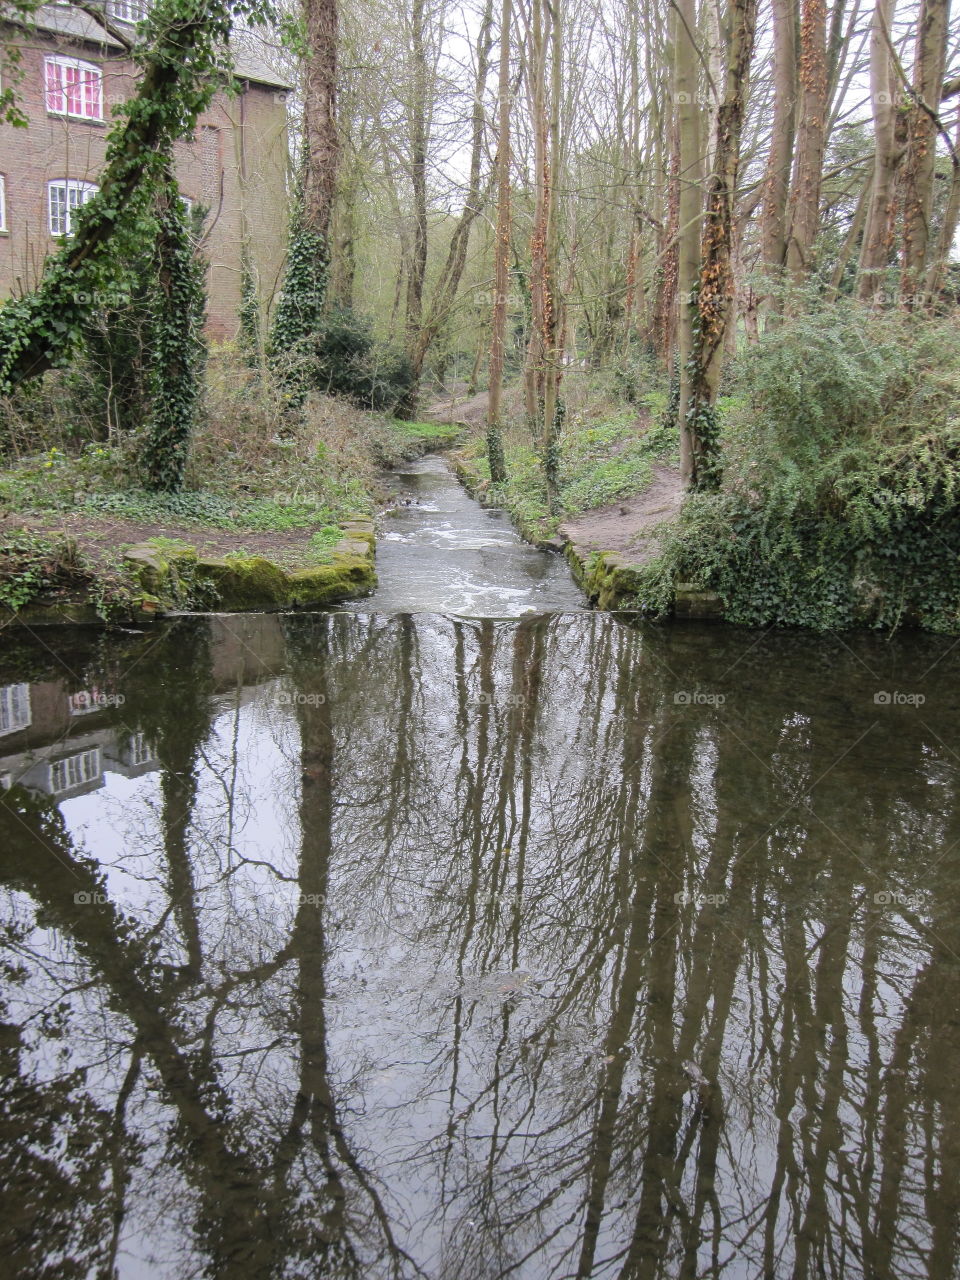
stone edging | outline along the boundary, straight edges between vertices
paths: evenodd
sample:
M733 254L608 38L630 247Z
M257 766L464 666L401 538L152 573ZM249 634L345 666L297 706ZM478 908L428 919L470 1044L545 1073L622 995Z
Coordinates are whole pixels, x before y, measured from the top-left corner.
M172 612L194 611L201 600L209 612L321 608L371 593L376 586L375 555L376 539L373 521L361 517L341 522L343 537L332 551L329 562L289 571L263 557L200 557L196 549L188 545L166 550L146 541L126 548L122 557L140 592L134 596L126 615L112 619L118 622L149 622ZM105 622L90 599L51 604L30 602L11 621L31 626L73 624L102 626Z

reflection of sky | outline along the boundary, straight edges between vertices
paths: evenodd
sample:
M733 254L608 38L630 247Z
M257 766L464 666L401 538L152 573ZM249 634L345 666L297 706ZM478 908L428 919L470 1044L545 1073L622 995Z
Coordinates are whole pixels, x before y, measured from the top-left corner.
M489 1176L497 1212L510 1219L565 1176L553 1153L561 1145L579 1170L539 1220L515 1228L501 1247L517 1252L552 1231L551 1257L576 1243L594 1110L619 972L617 876L638 866L652 792L667 785L678 812L689 812L689 848L650 846L652 871L671 887L702 889L721 834L735 849L739 827L762 837L750 808L770 773L711 711L674 710L672 678L652 637L594 615L553 620L541 635L540 685L529 738L517 738L518 705L535 652L515 624L339 615L330 622L333 658L324 674L303 655L277 679L216 696L213 727L200 752L189 842L207 986L182 996L184 1030L197 1036L212 1008L210 990L234 974L271 958L289 940L298 905L301 722L315 733L321 716L332 726L335 798L324 974L326 1030L332 1084L351 1147L381 1181L398 1239L434 1277L442 1274L441 1252L471 1234L495 1253L477 1198ZM786 972L778 923L790 867L774 867L750 937L721 923L711 952L697 944L698 912L682 914L668 938L678 951L673 1032L729 947L736 964L719 1077L726 1119L717 1175L725 1224L769 1193L776 1153L775 1085L760 1050L759 986L764 985L776 1033ZM257 1145L267 1152L286 1122L298 1084L300 1048L291 1015L295 960L277 974L237 991L217 1011L212 1046L221 1076ZM108 771L103 789L63 803L73 837L104 864L111 895L152 927L168 908L160 773L129 779ZM84 986L68 940L37 929L30 945L47 957L28 998L37 1014L67 987L79 1015L68 1048L74 1062L91 1064L88 1087L109 1106L124 1066L123 1050L104 1056L104 1044L127 1037L104 992ZM169 1112L140 1090L130 1121L154 1141L124 1228L129 1255L171 1258L171 1203L155 1211L158 1187L171 1202L180 1194L175 1173L158 1171ZM859 1021L863 948L859 916L839 986L847 1040L845 1090L838 1112L851 1151L862 1141L865 1065L873 1052ZM811 748L825 732L770 694L750 702L755 744L772 743L791 794L811 776ZM878 1042L886 1059L911 981L930 948L921 930L897 918L898 937L885 936L878 980ZM622 1147L600 1234L599 1258L616 1254L628 1233L645 1133L641 1124ZM642 1110L655 1068L643 1030L650 1008L644 991L627 1039L622 1104ZM776 857L824 856L826 836L793 816L771 848ZM518 878L518 824L527 767L531 810L523 877L523 920L513 938L509 901ZM824 907L806 902L800 931L812 967L826 933ZM933 829L911 793L890 804L904 832ZM165 955L179 963L184 955L177 920L168 915L160 931ZM942 771L942 764L894 742L900 769ZM167 1278L175 1268L129 1261L122 1276ZM859 810L847 810L840 835L859 852ZM714 1011L707 1000L690 1052L698 1059ZM324 706L291 706L291 693L326 689ZM633 826L622 825L623 789L637 791ZM57 1046L40 1050L45 1074L62 1069ZM787 1101L794 1124L810 1123L801 1097ZM680 1188L692 1204L696 1166L690 1162ZM727 1276L752 1275L747 1259L730 1259ZM692 1097L683 1097L681 1125L695 1124ZM471 878L478 880L473 926L468 913ZM767 969L760 979L755 956L762 936ZM730 1227L720 1255L727 1258L737 1233ZM837 719L851 743L860 727ZM540 1276L539 1260L520 1275Z

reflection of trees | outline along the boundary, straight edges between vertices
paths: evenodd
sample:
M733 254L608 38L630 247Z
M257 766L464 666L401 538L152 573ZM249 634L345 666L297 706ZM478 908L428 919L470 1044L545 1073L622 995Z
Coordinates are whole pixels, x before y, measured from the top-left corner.
M139 1211L137 1169L167 1142L169 1203L186 1188L193 1256L208 1275L537 1276L951 1276L957 1265L960 1116L952 1066L960 1028L960 903L955 877L956 783L932 728L904 719L894 743L866 731L875 680L852 658L829 670L844 699L827 696L821 652L782 638L730 677L736 634L631 631L603 617L483 622L341 615L285 618L288 686L318 696L291 709L261 687L256 714L278 724L293 830L279 846L266 834L260 859L206 856L232 844L233 789L221 811L207 802L249 747L249 717L238 696L229 730L233 767L217 774L210 656L201 630L162 679L189 668L177 706L152 706L146 684L124 710L156 735L165 839L154 855L165 898L150 920L126 921L109 902L75 905L75 892L105 893L99 870L79 856L57 814L14 792L0 808L11 851L1 876L31 897L40 933L9 937L17 965L64 1006L63 1019L96 1018L111 1048L97 1103L86 1100L72 1060L56 1078L52 1127L97 1135L73 1230L57 1247L81 1260L109 1255L114 1223ZM11 1070L29 1103L36 1053L53 1031L21 1016L11 998ZM37 1213L66 1194L52 1167L46 1192L40 1168L26 1171L22 1198ZM727 688L726 707L677 707L672 694L681 687ZM43 955L43 929L69 940L69 957ZM879 889L918 895L903 907L875 902ZM195 814L205 805L202 858ZM11 1128L29 1126L24 1102Z

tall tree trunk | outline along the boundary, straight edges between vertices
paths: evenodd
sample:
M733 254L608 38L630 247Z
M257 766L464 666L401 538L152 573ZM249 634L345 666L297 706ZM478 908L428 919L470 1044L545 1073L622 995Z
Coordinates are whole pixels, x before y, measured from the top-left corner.
M898 87L890 44L890 35L895 12L895 0L876 0L870 44L871 86L874 127L874 163L869 203L860 254L857 293L861 300L868 301L881 285L891 257L893 237L896 177L905 152L904 139L899 136L897 103Z
M531 270L530 275L532 322L526 369L526 391L528 414L532 414L534 431L542 451L548 503L551 512L557 511L558 452L562 407L559 397L560 365L558 342L560 316L556 290L558 247L556 172L559 160L559 109L561 86L561 19L558 4L551 5L545 0L533 0L530 32L529 72L531 88L534 144L535 184L535 209L531 245Z
M425 40L425 0L413 0L411 20L412 92L409 115L410 139L410 174L413 208L413 244L407 284L406 305L406 328L412 348L421 327L428 249L426 174L428 143L427 114L427 70Z
M819 207L826 134L827 90L826 36L827 18L826 0L803 0L801 21L799 70L800 96L797 149L790 205L790 229L787 247L787 269L793 283L799 285L807 280L813 268L813 254L819 228Z
M560 392L562 373L564 325L564 303L557 285L559 273L559 251L558 180L561 159L560 120L563 74L563 45L562 0L550 0L551 57L548 186L546 258L547 309L546 313L545 346L546 363L543 406L544 462L548 506L551 514L559 514L560 437L564 413Z
M337 182L339 147L336 108L339 18L337 0L303 0L302 12L306 35L307 54L305 68L303 125L305 149L305 164L303 198L303 218L306 229L322 237L326 246L326 263L330 260L329 233Z
M907 154L905 158L902 292L905 306L922 306L930 248L936 162L937 119L943 86L949 23L950 0L921 0L921 6L913 74L914 101L909 111Z
M761 219L761 257L764 268L772 280L779 280L785 263L787 247L787 215L790 180L796 138L798 81L796 52L797 48L797 15L796 0L772 0L774 54L773 83L774 108L770 144L764 180L764 192ZM766 299L767 309L776 309L776 299Z
M718 479L715 407L731 311L735 319L733 261L734 215L745 99L755 40L757 0L731 0L727 12L728 41L721 99L716 112L713 171L709 180L701 249L697 298L698 322L696 327L689 416L693 463L691 482L695 488L717 487Z
M960 120L958 120L953 142L951 185L941 227L938 247L930 263L926 284L926 293L930 301L936 301L941 288L944 273L960 223Z
M702 156L697 51L695 42L696 0L676 0L671 14L673 33L673 97L679 136L678 329L678 350L680 369L679 417L681 478L687 488L695 484L697 445L689 420L694 394L691 372L697 311L697 290L703 198L702 193Z
M499 102L499 133L497 155L497 218L494 251L494 297L491 330L487 424L487 449L491 479L496 485L507 479L502 440L502 398L508 292L511 215L510 208L510 170L511 154L510 131L510 54L511 0L502 0L498 90Z

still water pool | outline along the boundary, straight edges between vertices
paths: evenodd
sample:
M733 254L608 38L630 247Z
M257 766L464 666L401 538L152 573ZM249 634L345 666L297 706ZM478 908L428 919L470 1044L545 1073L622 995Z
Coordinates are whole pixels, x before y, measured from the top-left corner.
M0 1142L2 1276L155 1278L428 1277L432 1280L563 1277L950 1277L959 1273L960 1061L960 645L937 637L812 636L699 627L636 627L582 609L556 558L518 571L570 594L569 608L523 615L458 579L475 606L403 613L384 606L401 590L383 554L384 595L341 613L179 618L145 633L3 633L0 782L0 948L3 964ZM411 597L430 605L432 588L411 581Z

